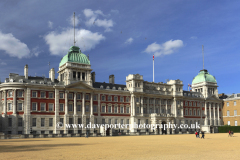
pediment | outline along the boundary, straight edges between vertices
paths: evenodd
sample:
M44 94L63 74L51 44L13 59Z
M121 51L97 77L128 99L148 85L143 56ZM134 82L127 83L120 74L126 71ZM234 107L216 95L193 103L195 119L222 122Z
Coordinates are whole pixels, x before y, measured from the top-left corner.
M85 82L75 82L77 83L73 83L66 86L66 88L73 89L88 89L93 90L94 88L93 87L89 85L84 83Z
M220 99L214 95L213 95L209 97L205 100L216 101L216 100L219 101Z

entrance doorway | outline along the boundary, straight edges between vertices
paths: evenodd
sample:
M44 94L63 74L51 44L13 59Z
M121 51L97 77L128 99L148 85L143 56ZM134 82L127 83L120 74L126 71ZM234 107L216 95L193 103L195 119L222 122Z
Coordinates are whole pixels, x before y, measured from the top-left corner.
M106 136L110 136L110 128L107 128L106 132Z
M164 125L167 124L164 120L162 123L162 134L167 134L167 129L166 127L164 131Z
M160 134L160 129L158 124L157 129L157 134Z

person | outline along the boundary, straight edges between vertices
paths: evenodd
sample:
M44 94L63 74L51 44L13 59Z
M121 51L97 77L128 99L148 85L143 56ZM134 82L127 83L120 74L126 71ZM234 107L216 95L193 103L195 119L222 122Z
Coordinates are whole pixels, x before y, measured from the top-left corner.
M229 129L229 131L228 134L229 132L228 138L230 136L231 138L231 131Z
M231 136L233 137L233 133L234 134L232 130L231 132Z
M197 139L197 130L195 133Z
M204 140L204 131L201 131L202 135L201 140L203 138Z
M199 131L197 131L197 137L200 138L199 133Z

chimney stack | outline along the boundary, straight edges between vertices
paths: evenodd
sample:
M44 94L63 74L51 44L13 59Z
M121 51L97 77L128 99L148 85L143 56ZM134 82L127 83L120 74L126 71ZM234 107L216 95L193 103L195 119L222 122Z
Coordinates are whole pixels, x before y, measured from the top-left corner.
M24 73L25 79L28 79L28 65L26 64L24 68Z
M109 83L114 84L115 84L115 78L113 74L109 76Z
M91 73L92 83L95 83L95 74L96 76L95 72L93 72Z
M55 71L53 67L52 69L50 69L49 73L49 77L53 83L55 79Z

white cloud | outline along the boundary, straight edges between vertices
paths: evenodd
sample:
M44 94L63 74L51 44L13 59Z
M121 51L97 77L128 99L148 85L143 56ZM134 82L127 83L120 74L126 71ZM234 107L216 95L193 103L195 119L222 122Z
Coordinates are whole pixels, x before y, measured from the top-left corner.
M100 10L93 11L90 9L85 9L83 12L87 20L85 23L87 26L91 26L95 25L96 26L105 28L105 32L108 32L112 30L109 28L113 27L114 24L112 20L110 19L111 20L103 19L98 19L99 14L100 15L104 17L107 17L107 15L103 14L104 13Z
M48 22L48 26L51 30L53 27L53 22L49 21Z
M0 65L6 65L8 64L4 62L0 62Z
M156 56L165 55L171 54L175 52L178 49L182 47L183 47L183 41L181 40L170 40L162 44L158 44L155 42L149 45L148 46L145 50L144 52L149 53L149 54L152 53Z
M117 10L111 10L112 13L119 14L119 11Z
M66 37L69 37L69 35L73 35L73 30L72 28L68 28L59 33L53 31L46 35L44 38L46 42L49 46L49 49L52 55L62 55L60 56L66 55L66 54L70 47L68 43L66 42L73 42L73 36L72 38L67 40ZM97 33L94 33L88 30L82 29L75 29L76 37L77 44L76 45L80 47L81 51L91 50L91 49L95 48L96 45L100 43L100 41L105 39L105 37L103 35L96 32Z
M26 44L22 42L18 39L15 38L11 33L7 34L5 34L0 31L0 50L3 50L12 57L16 57L20 58L20 59L24 57L28 57L30 53L30 51Z
M42 52L43 51L40 51L38 46L34 47L31 51L31 54L36 56L40 55L38 54Z
M191 36L193 37L190 37L190 39L194 39L192 40L199 38L195 36Z
M133 38L131 37L125 41L125 44L131 44L133 42Z

